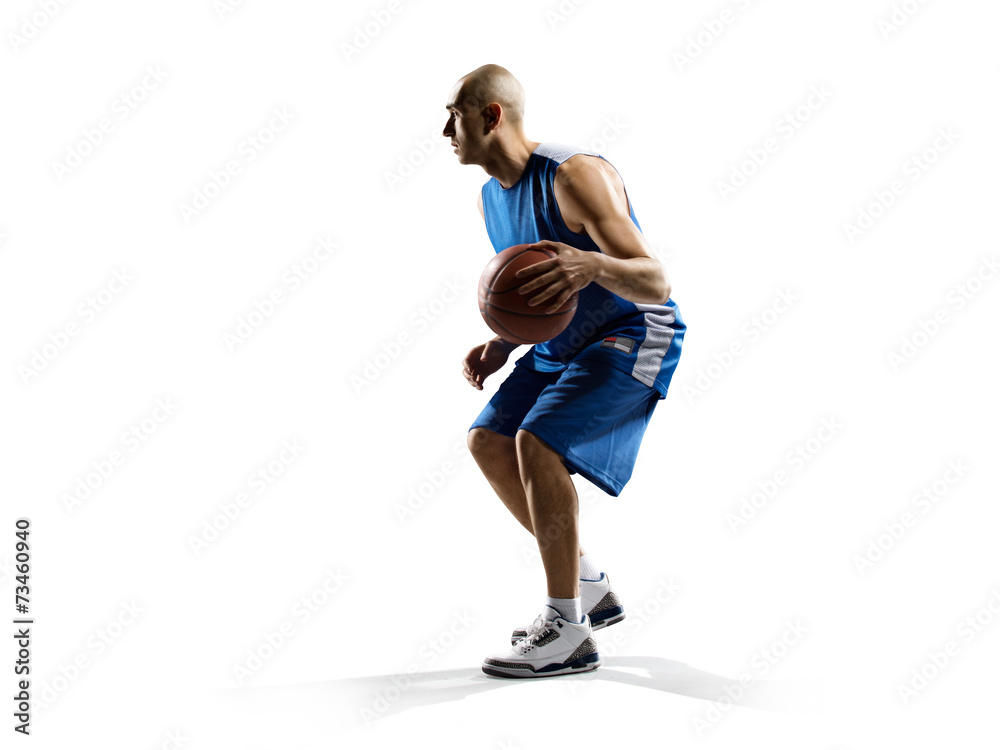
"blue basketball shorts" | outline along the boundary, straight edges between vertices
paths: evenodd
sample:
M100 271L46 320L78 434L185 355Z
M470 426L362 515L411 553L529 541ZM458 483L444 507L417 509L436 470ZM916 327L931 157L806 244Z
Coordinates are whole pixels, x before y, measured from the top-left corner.
M579 474L612 496L618 496L631 476L642 438L660 395L657 390L643 384L628 374L600 360L573 360L565 370L553 372L537 371L519 364L502 384L470 428L482 427L512 438L520 428L532 433L560 455L570 472Z

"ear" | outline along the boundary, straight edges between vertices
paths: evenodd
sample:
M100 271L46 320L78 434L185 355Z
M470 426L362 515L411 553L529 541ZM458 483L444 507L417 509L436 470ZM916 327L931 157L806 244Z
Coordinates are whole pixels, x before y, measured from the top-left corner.
M499 103L493 102L486 107L484 111L484 121L488 130L496 129L499 125L503 114L503 109Z

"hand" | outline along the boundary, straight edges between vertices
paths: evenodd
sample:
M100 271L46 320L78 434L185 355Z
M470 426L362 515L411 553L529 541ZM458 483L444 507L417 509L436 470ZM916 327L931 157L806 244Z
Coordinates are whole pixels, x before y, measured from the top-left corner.
M506 362L510 353L517 345L495 338L472 349L463 360L463 374L471 385L479 390L483 389L482 384L488 376L500 369Z
M583 251L563 243L546 240L529 245L527 249L546 249L558 253L556 257L523 268L516 273L516 277L521 278L534 275L537 277L519 287L519 293L524 294L539 290L528 302L528 306L536 306L548 300L550 303L545 312L549 314L556 312L574 293L585 287L598 277L600 253Z

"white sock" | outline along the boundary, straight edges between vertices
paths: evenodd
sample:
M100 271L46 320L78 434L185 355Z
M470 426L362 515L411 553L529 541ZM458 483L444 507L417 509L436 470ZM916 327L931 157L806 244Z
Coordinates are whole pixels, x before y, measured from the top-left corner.
M558 611L563 618L574 623L583 623L583 617L581 601L580 597L570 599L547 597L546 604Z
M601 579L602 571L596 565L589 554L584 554L580 559L580 567L579 578L588 580L595 581Z

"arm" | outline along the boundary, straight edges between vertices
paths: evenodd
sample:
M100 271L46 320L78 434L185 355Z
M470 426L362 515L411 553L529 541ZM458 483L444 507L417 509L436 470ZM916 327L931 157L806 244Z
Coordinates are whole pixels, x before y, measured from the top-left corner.
M482 391L484 380L503 366L514 349L518 348L519 344L511 343L497 336L489 341L474 348L468 353L463 361L463 375L474 388ZM480 190L478 202L479 211L485 221L482 199L482 194Z
M519 346L521 345L503 340L500 336L496 336L491 342L495 342L493 346L499 345L508 354ZM485 223L484 207L482 197L482 190L479 190L478 197L477 206L480 214Z
M662 264L654 257L643 235L632 221L626 208L620 178L611 166L592 157L573 157L559 166L554 179L555 197L564 221L571 230L587 233L604 254L582 251L565 244L547 241L536 243L535 247L546 247L556 252L558 257L521 270L520 276L539 275L521 288L525 292L541 290L528 304L537 304L551 299L549 310L556 310L575 292L593 281L629 301L641 304L663 304L670 298L671 286Z

